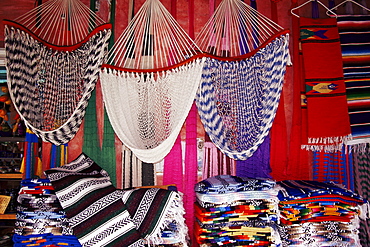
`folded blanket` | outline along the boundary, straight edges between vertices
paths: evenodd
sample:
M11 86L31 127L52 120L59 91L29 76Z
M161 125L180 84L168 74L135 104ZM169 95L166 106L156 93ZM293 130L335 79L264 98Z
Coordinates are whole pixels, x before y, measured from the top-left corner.
M178 243L182 243L182 246L186 246L187 238L187 231L188 229L185 223L184 217L185 211L183 205L182 197L178 192L157 188L137 188L139 189L123 190L123 194L122 198L138 230L149 245L165 244L167 242L164 240L163 231L165 230L169 231L172 238L176 239ZM172 223L175 227L175 229L171 229Z
M144 246L144 241L141 237L140 233L136 230L135 225L131 218L130 214L122 200L122 191L117 190L112 184L107 173L92 160L82 153L75 161L58 168L53 168L44 172L54 187L57 196L70 221L71 227L82 246L94 246L98 247L107 246Z
M82 246L94 246L98 247L109 246L127 246L131 247L161 244L166 244L171 239L187 247L187 229L184 218L184 209L182 203L182 196L179 192L156 188L139 188L127 190L118 190L112 185L108 173L85 154L81 154L76 160L59 168L55 168L45 171L66 214L69 219L74 232Z

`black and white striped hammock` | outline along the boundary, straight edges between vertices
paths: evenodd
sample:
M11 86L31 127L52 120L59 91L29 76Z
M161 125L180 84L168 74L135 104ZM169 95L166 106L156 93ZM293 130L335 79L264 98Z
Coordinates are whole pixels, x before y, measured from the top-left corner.
M59 145L68 143L76 134L82 122L89 99L98 79L100 68L108 49L108 43L111 32L111 25L106 23L87 7L77 0L50 0L13 21L4 20L5 32L6 63L9 91L14 105L27 127L44 141Z

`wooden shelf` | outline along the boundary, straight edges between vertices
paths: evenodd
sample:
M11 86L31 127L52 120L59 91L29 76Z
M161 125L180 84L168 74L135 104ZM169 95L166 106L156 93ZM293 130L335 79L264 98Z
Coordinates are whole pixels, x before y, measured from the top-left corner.
M23 142L25 141L25 137L14 137L10 136L12 137L0 137L0 142Z
M2 173L4 174L0 174L0 179L22 179L23 175L22 173Z
M0 219L3 220L15 220L16 218L16 214L0 214Z

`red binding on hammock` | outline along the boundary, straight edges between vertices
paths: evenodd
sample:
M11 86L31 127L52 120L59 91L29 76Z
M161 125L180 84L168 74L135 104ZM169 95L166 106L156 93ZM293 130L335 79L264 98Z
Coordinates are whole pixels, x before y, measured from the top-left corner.
M87 42L87 40L102 30L111 29L112 25L110 23L106 23L98 26L93 30L84 39L77 43L69 46L60 46L52 44L51 43L44 40L39 37L27 28L21 24L17 23L13 21L4 19L3 24L17 28L27 33L35 39L42 43L46 46L51 48L55 50L69 52L77 49L81 46Z

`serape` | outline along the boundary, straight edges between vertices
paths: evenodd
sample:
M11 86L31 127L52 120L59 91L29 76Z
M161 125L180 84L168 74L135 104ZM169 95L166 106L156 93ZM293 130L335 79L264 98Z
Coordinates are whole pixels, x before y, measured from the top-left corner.
M161 244L171 242L181 242L186 247L187 231L183 215L184 211L182 203L182 196L179 192L155 188L141 188L129 190L118 190L111 184L109 174L85 154L81 154L77 159L61 167L44 171L54 187L59 200L69 219L74 232L82 246L123 246L144 246L152 244Z
M337 20L340 38L344 75L344 80L346 87L347 102L353 139L350 143L353 144L370 143L370 42L370 16L362 15L355 16L351 15L347 15L345 16L338 16Z
M345 86L343 76L343 71L341 53L337 23L335 18L319 19L313 19L300 17L300 40L302 49L304 76L306 89L305 94L307 105L308 141L301 146L307 150L322 151L340 151L344 142L351 138L351 133L348 112Z
M178 192L159 188L137 188L139 189L126 190L122 190L123 194L122 199L126 206L132 218L137 230L138 230L149 245L154 245L165 244L166 240L165 236L163 236L163 230L166 230L169 235L174 239L176 243L179 242L185 245L188 240L187 231L188 229L185 223L184 216L185 212L183 204L182 198ZM167 242L169 241L167 237Z
M112 184L106 171L101 168L92 160L84 154L82 154L70 163L63 166L45 171L46 176L51 182L55 190L57 196L70 221L71 227L82 246L121 246L123 242L127 246L144 246L144 241L137 230L125 205L122 200L122 191L116 190Z

